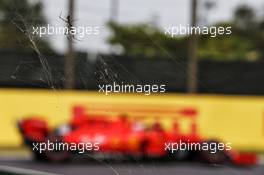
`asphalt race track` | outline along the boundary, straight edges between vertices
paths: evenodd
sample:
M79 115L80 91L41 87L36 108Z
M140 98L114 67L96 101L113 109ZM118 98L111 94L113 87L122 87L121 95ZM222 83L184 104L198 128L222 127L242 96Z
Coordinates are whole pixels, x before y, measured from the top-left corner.
M33 171L39 172L46 172L46 175L52 175L56 174L67 175L83 175L81 174L90 175L264 175L264 166L249 167L245 168L241 167L225 166L209 166L191 163L178 163L172 162L168 163L154 162L148 163L144 162L122 163L119 162L111 163L104 161L93 162L81 161L72 161L70 162L57 164L53 163L36 162L32 160L28 159L13 160L9 159L9 160L0 159L0 175L1 173L1 168L18 169L18 171L22 170L34 172L30 174L37 174ZM24 172L24 174L29 174L29 173Z

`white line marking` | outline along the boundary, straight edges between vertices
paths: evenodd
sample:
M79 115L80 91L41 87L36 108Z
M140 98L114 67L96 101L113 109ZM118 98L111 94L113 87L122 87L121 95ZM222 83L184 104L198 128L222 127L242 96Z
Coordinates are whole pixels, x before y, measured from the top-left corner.
M20 168L15 167L7 166L0 165L0 170L5 171L9 173L17 173L21 174L34 175L60 175L58 174L50 173L34 170L30 169Z

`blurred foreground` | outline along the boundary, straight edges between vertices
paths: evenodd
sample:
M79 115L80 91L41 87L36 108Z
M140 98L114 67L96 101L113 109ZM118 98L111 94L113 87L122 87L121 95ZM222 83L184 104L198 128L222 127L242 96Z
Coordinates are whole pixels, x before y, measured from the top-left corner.
M71 162L64 164L55 164L47 163L35 162L29 159L21 158L23 159L15 158L12 160L6 160L0 157L0 174L4 174L5 170L12 168L12 172L19 174L19 172L23 172L28 175L32 173L35 174L49 175L60 174L68 175L77 174L85 174L89 171L89 174L98 175L111 175L109 174L118 175L120 174L125 175L129 175L133 174L138 175L157 175L161 174L172 175L178 174L187 175L226 175L224 174L233 175L262 175L264 171L264 166L259 166L246 168L227 166L206 166L198 164L174 163L150 162L152 163L136 162L132 163L108 162L101 162L95 160L91 162L85 160L77 159Z

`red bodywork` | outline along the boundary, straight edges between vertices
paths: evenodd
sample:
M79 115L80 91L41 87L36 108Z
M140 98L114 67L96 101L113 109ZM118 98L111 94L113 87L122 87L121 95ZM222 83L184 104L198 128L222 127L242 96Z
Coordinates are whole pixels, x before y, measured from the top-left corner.
M45 141L48 135L49 131L48 124L42 119L38 117L33 117L35 118L29 118L19 121L18 125L21 133L22 133L24 138L26 141L43 142Z
M165 143L175 143L179 142L198 143L205 141L197 134L195 122L192 123L191 128L191 132L187 134L182 134L179 129L179 123L174 122L172 129L166 132L157 121L152 127L144 128L142 123L134 122L129 121L125 116L121 116L116 119L111 120L105 116L95 116L87 115L83 107L78 106L73 109L73 117L69 125L71 130L62 135L62 141L68 143L99 143L100 148L97 152L104 153L121 153L125 155L156 157L166 157L168 154L168 150L165 150ZM25 140L30 143L35 142L44 142L52 131L48 127L45 121L38 118L31 118L20 121L19 126ZM226 153L234 164L239 165L253 165L257 163L257 159L255 154L243 153L239 153L233 150ZM195 112L191 110L183 110L184 115L191 116L195 114Z
M126 116L119 116L116 120L111 120L107 119L107 116L88 116L85 109L81 106L76 106L73 110L74 115L71 123L72 127L77 129L68 134L64 137L64 141L70 143L93 142L100 142L100 152L121 153L129 155L142 155L142 154L153 157L162 157L167 155L167 150L165 150L165 143L183 141L189 142L190 143L203 141L196 133L196 127L194 124L192 127L192 131L187 135L181 134L177 123L174 123L173 129L169 131L165 131L158 122L151 127L146 129L138 129L138 125L143 125L142 123L134 122L129 121ZM196 114L190 110L185 110L180 112L183 112L186 116Z

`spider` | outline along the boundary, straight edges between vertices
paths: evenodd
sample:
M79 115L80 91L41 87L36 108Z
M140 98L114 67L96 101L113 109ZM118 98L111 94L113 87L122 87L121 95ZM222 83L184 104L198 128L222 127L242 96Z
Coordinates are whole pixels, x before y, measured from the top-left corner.
M64 34L68 36L67 37L69 40L70 38L76 40L80 41L72 34L71 33L71 32L74 28L72 22L73 24L73 20L72 20L70 15L66 15L68 16L65 18L62 17L62 13L61 11L59 18L68 25L67 26L68 31Z

